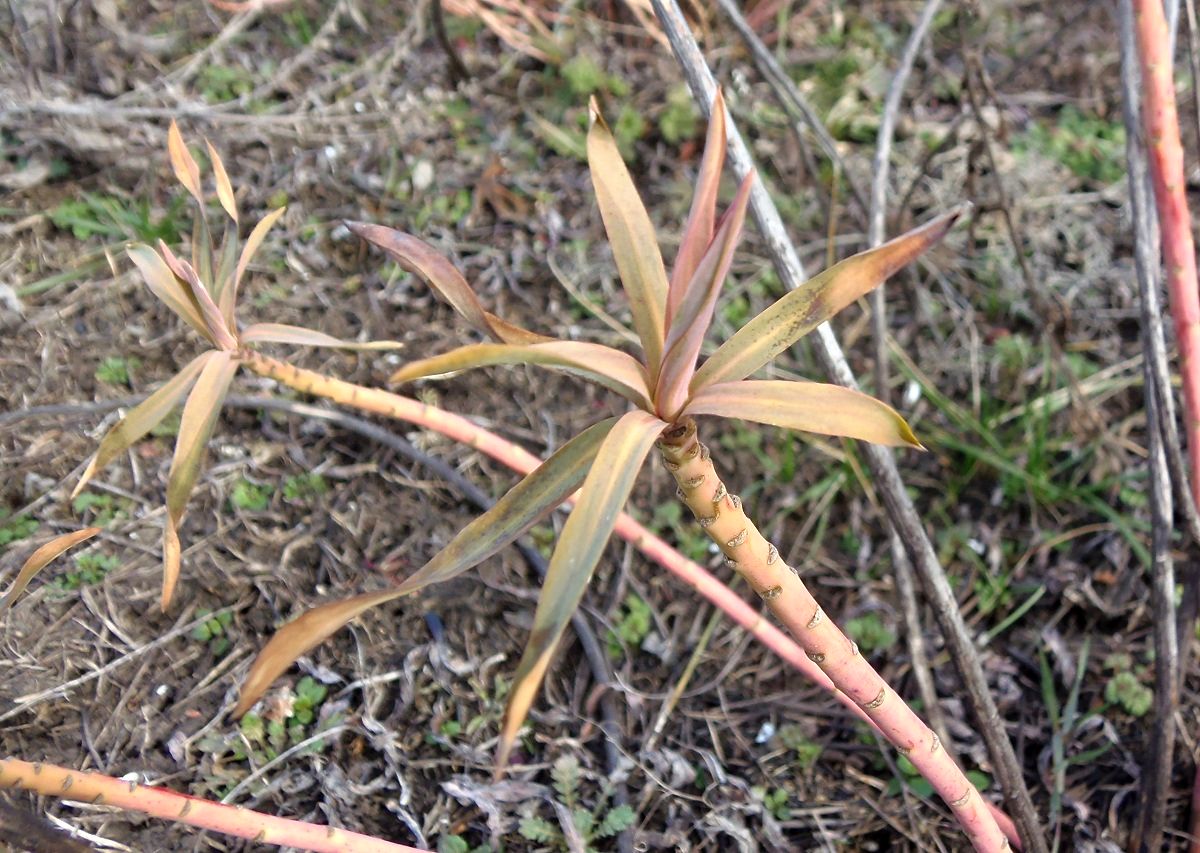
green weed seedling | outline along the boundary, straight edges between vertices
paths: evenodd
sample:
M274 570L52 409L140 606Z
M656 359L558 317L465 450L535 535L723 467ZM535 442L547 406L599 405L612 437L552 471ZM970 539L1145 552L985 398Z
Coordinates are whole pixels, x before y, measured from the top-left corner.
M823 750L822 745L808 738L802 727L794 724L780 727L776 736L782 746L794 752L796 764L804 771L813 769Z
M128 387L130 383L130 372L140 366L140 360L132 357L111 356L104 359L96 369L94 374L97 381L113 385L118 385Z
M23 515L9 518L11 511L4 509L0 509L0 548L4 548L12 543L26 538L34 534L39 526L39 522L31 516Z
M791 813L788 803L790 798L788 792L782 788L768 789L763 786L753 786L750 793L760 801L765 811L772 815L776 820L783 821L790 819Z
M649 635L653 625L651 608L647 603L635 594L630 593L626 597L618 619L609 632L607 648L611 658L620 659L625 648L640 650L644 641Z
M120 566L120 559L115 555L87 552L75 557L75 569L55 578L54 587L63 592L74 591L86 586L93 586L102 582L107 575Z
M583 840L588 853L598 850L593 844L604 839L612 837L634 825L637 816L630 805L622 805L606 808L606 803L612 791L605 787L597 804L589 809L579 802L579 788L583 773L575 756L565 755L555 761L551 773L560 804L568 811L575 829ZM570 851L565 835L559 827L539 816L523 818L519 824L519 832L526 839L560 851Z
M328 492L329 487L323 476L318 473L305 473L286 478L283 484L283 495L285 500L292 503L312 503L318 498Z
M90 515L90 524L104 528L117 518L123 518L128 516L129 500L118 501L113 495L105 493L83 492L75 497L72 502L72 508L78 514L85 516Z
M207 644L214 657L223 657L230 648L230 641L227 635L227 630L232 622L234 612L224 609L193 629L192 638L197 642ZM212 612L207 609L199 610L197 616L204 616Z
M234 486L230 493L230 504L236 509L251 512L261 512L267 508L274 490L271 485L254 483L242 477Z
M152 243L162 240L169 243L177 242L183 227L181 216L184 208L183 198L172 201L165 212L156 216L148 200L134 201L117 197L85 193L80 197L65 201L49 211L49 219L59 230L70 231L76 239L83 240L99 237L108 240L139 240Z
M1018 151L1036 151L1059 162L1080 178L1104 184L1110 184L1125 178L1125 128L1121 121L1114 122L1085 114L1070 104L1061 110L1053 122L1033 122L1025 133L1014 140L1014 148Z
M493 853L493 848L486 843L473 847L467 840L458 835L443 836L439 839L437 849L438 853Z
M902 778L892 777L885 791L885 795L891 797L898 796L903 788L907 789L913 794L922 798L931 798L934 793L932 786L920 774L915 767L907 757L900 755L897 759L897 765ZM965 774L979 792L987 791L991 784L991 778L986 774L977 770L969 770Z
M858 643L860 649L865 655L890 648L896 641L895 635L883 622L878 613L874 612L868 612L862 616L853 618L847 621L845 625L845 633Z

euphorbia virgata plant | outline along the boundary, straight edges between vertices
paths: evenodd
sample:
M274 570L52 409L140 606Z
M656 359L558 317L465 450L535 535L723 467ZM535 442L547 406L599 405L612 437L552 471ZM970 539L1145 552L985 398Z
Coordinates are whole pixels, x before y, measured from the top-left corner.
M667 275L651 222L594 101L586 150L598 203L643 352L642 359L602 345L546 338L484 311L455 267L416 238L383 226L352 223L351 229L427 280L473 326L492 340L407 364L391 378L397 383L489 365L530 364L564 370L614 391L633 405L629 412L594 425L570 441L400 586L317 607L278 631L248 674L235 715L246 712L290 662L367 609L457 575L497 552L580 489L552 556L526 649L518 665L500 736L496 772L505 766L570 616L578 605L642 465L656 446L684 501L727 559L800 641L810 659L863 708L887 738L907 756L948 803L978 850L1002 850L1008 845L985 803L933 734L884 682L825 614L799 578L744 513L740 500L721 481L709 450L698 440L694 415L734 417L787 428L902 446L921 447L902 417L885 404L859 392L826 384L748 378L782 351L938 242L960 215L953 211L880 247L845 260L784 297L748 323L697 367L703 341L742 229L752 174L745 179L720 219L715 209L724 156L724 106L718 94L700 167L697 190L671 274Z

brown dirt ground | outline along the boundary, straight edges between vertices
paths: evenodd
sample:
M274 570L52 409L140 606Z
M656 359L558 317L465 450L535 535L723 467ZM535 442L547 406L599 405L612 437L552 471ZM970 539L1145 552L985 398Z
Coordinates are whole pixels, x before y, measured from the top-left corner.
M164 156L166 121L177 115L189 140L208 136L222 153L248 220L286 199L290 209L263 249L242 303L242 317L297 323L343 337L403 339L412 357L472 340L424 286L358 245L337 223L361 218L415 231L455 258L491 310L546 333L622 345L593 306L628 324L582 162L551 149L532 116L575 121L584 99L562 100L563 79L481 31L452 22L452 37L474 77L453 89L423 4L301 0L235 19L200 2L54 1L0 10L1 239L0 298L0 410L118 399L154 388L197 351L195 342L131 273L118 233L78 236L49 215L89 193L164 217L180 195ZM321 600L381 586L380 559L402 547L404 572L423 564L476 510L435 475L356 433L301 418L232 407L224 415L186 519L184 575L173 611L158 612L159 541L170 438L149 438L92 487L116 513L87 553L116 559L100 581L64 583L70 558L40 580L0 628L0 753L145 779L204 796L228 794L244 805L434 847L450 835L511 850L540 849L517 831L522 817L556 821L550 766L566 755L579 761L583 807L601 808L608 774L594 680L569 634L508 782L491 784L491 759L507 680L526 639L538 582L515 550L455 581L368 615L318 648L279 683L288 692L307 674L329 685L321 719L340 728L319 752L296 754L250 779L262 756L237 757L238 726L227 718L241 677L274 626ZM892 334L945 405L898 374L892 391L933 452L900 459L976 631L991 630L1040 587L1041 598L985 648L985 663L1043 817L1061 797L1057 832L1064 849L1117 849L1131 827L1148 724L1104 698L1118 661L1149 685L1150 619L1146 578L1134 544L1148 541L1140 356L1124 174L1083 177L1031 140L1031 127L1055 125L1068 109L1119 123L1117 48L1105 4L1005 2L942 24L918 61L896 147L893 210L913 190L891 233L967 197L978 205L971 224L890 289ZM888 789L897 771L829 699L721 620L661 738L646 741L712 615L710 607L624 545L614 543L582 606L603 644L633 593L651 606L650 641L610 657L623 754L618 781L637 816L632 836L639 849L961 849L960 837L941 803ZM842 624L867 615L901 638L874 654L874 662L905 697L916 695L880 512L849 446L764 430L708 425L748 503ZM605 99L611 117L626 105L647 119L633 170L669 243L686 209L696 144L669 145L657 127L680 72L617 3L558 22L559 34L630 85ZM791 3L783 57L820 101L819 73L847 54L860 58L834 107L870 124L917 3ZM75 510L65 495L112 416L107 407L0 423L0 508L38 520L37 536L76 528L99 510ZM544 371L496 369L420 386L418 392L542 453L619 406L608 396ZM706 41L812 271L824 265L828 176L814 176L732 29L714 18ZM255 846L115 811L18 796L14 801L131 850L255 850ZM925 632L954 748L970 770L990 770L935 630ZM440 437L385 423L495 496L514 480L500 465ZM1185 684L1170 823L1183 845L1196 725L1194 679ZM755 312L777 294L763 246L750 228L729 288ZM964 39L981 57L994 89L983 93L985 122L967 119L946 149L927 161L929 147L964 110ZM395 356L299 353L298 364L364 383L383 383ZM1093 715L1067 732L1053 723L1043 698L1043 665L1064 702L1085 640L1091 645L1078 706ZM673 495L663 471L647 469L632 505L684 545L695 532L654 512ZM473 191L494 156L524 209L511 218L471 205ZM836 323L857 372L871 376L869 320L863 305ZM1043 397L1067 401L1049 415L996 425L990 447L969 426ZM191 632L202 610L232 612L224 653ZM838 201L839 254L862 246L858 210ZM330 488L311 499L288 500L280 484L317 470ZM844 138L841 150L859 184L867 185L872 145ZM1022 276L1002 218L1000 185L1011 205L1031 278ZM246 483L275 487L263 508L236 508L230 496ZM136 360L126 384L97 379L97 366L113 355ZM810 767L770 727L822 746ZM779 366L815 377L819 372L800 345ZM27 550L23 541L0 553L0 574L10 576ZM1053 777L1054 744L1071 756L1102 750ZM553 277L547 258L590 299L583 307ZM267 395L277 390L248 375L234 393ZM1045 304L1063 305L1069 320L1055 329L1045 324ZM765 808L762 790L784 792L787 810ZM1068 358L1048 358L1047 336L1058 335ZM841 48L817 36L843 32Z

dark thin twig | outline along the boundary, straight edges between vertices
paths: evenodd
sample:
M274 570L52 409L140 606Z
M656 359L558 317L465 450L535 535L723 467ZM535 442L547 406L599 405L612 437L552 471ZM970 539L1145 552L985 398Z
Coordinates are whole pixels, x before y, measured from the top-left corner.
M470 73L453 45L448 38L445 26L442 0L431 0L431 13L435 35L438 42L448 59L449 66L450 80L452 86L470 79Z
M16 850L23 850L32 853L89 853L95 848L55 828L43 819L5 801L0 798L0 841Z
M874 444L863 444L862 451L893 522L909 550L961 678L1004 791L1008 808L1019 828L1024 848L1029 853L1049 853L1017 758L987 684L974 643L964 621L948 579L907 491L890 449ZM699 109L707 116L717 85L676 3L671 0L651 0ZM750 205L781 280L790 290L799 286L806 278L795 247L786 233L777 209L759 180L752 186ZM837 383L857 389L857 382L829 324L822 324L815 334L816 352L826 373ZM737 177L742 179L753 166L752 158L731 115L727 119L728 156Z
M897 118L905 87L921 45L943 0L928 0L910 35L886 94L873 162L867 234L869 248L879 246L885 241L886 200L890 171L890 157ZM947 747L951 744L927 658L916 592L916 581L913 568L899 536L889 523L889 536L898 593L901 601L913 674L930 723ZM876 395L885 402L889 401L887 338L888 327L885 285L881 285L872 293L871 300L875 357Z
M732 0L717 0L717 4L726 15L745 43L754 62L786 110L794 116L798 114L812 132L825 156L834 164L838 173L842 174L861 211L865 213L868 208L866 199L842 159L835 142L812 106L798 89L770 50L766 47ZM800 128L796 124L795 131L800 135Z
M1160 346L1166 356L1161 317L1157 215L1150 201L1148 172L1139 103L1140 75L1133 30L1132 0L1120 0L1118 8L1124 121L1126 128L1126 150L1135 241L1135 263L1140 293L1145 382L1144 393L1149 441L1150 497L1152 528L1152 606L1156 657L1155 722L1143 768L1135 841L1141 851L1161 850L1173 761L1176 713L1179 700L1178 644L1174 603L1175 581L1170 548L1173 514L1170 473L1164 448L1166 437L1162 424L1168 409L1160 392L1160 365L1155 349Z

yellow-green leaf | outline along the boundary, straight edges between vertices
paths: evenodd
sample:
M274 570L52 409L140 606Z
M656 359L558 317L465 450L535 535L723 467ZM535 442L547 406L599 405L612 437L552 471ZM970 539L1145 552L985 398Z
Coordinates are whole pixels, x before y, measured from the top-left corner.
M651 380L656 380L662 359L668 283L654 228L621 156L616 142L604 121L594 98L590 103L591 125L587 140L589 169L598 204L622 283L630 303L634 326L642 343Z
M666 313L665 328L669 330L694 274L712 239L715 227L715 212L718 190L725 157L726 140L725 107L722 90L718 87L713 103L694 196L670 278Z
M109 430L101 441L96 453L84 472L72 493L74 499L95 474L144 436L167 416L184 396L205 365L216 353L209 351L196 357L162 386L139 404Z
M217 344L203 317L198 301L187 287L177 279L165 261L148 245L138 243L127 246L127 252L142 274L144 280L153 293L171 310L211 343Z
M858 439L891 446L907 446L923 449L907 423L894 409L869 395L837 385L797 381L773 380L745 380L708 386L696 393L683 409L683 416L711 415L752 421L796 430Z
M694 374L705 335L711 323L715 306L741 235L751 186L755 177L753 170L743 180L734 200L719 224L716 235L695 269L666 338L666 352L656 391L655 402L659 415L671 421L687 398L690 380Z
M478 564L514 541L533 524L564 502L583 480L595 458L602 442L612 429L617 419L611 418L590 427L568 442L503 496L493 507L468 525L444 548L419 570L404 580L399 587L402 592L414 592L430 584L445 581Z
M566 370L613 390L643 409L650 409L650 392L644 368L631 356L603 345L571 341L553 341L534 345L479 344L464 346L441 355L409 363L394 374L389 381L396 383L490 365L513 364L529 364Z
M513 344L531 344L553 340L505 321L485 310L465 279L455 266L426 243L411 235L385 226L356 222L346 222L350 231L383 251L404 268L422 277L461 316L474 328L499 342Z
M213 167L217 194L222 206L234 223L238 223L238 211L234 192L221 158L212 144L206 139L206 144Z
M180 182L199 203L203 211L204 199L201 191L199 169L197 164L184 142L176 122L172 119L168 133L168 148L169 158L176 177Z
M286 207L281 207L269 213L254 226L243 248L235 270L232 286L224 289L221 295L222 299L220 305L223 313L231 317L236 303L239 288L249 263L258 250L268 233L275 223L286 211Z
M168 477L167 494L167 515L164 531L164 579L161 605L164 610L168 607L179 575L181 556L178 528L191 492L197 480L204 452L215 425L230 384L239 365L232 353L221 351L210 355L185 403L174 455Z
M622 416L612 428L598 452L553 554L536 610L530 638L517 670L503 721L497 756L497 768L504 767L548 667L558 640L576 608L607 543L618 516L634 484L638 472L655 441L668 424L651 414L640 411L631 411Z
M875 249L858 254L824 271L789 293L751 320L728 340L699 368L691 383L693 392L709 385L739 380L749 376L801 337L880 284L898 270L922 254L941 239L965 209L960 207Z
M389 350L404 347L403 343L389 340L360 342L342 340L318 331L290 325L271 323L258 323L243 329L240 336L241 343L246 344L268 342L358 350Z
M367 610L406 594L394 589L359 595L315 607L283 626L274 634L255 660L248 673L241 689L238 702L232 713L233 718L240 718L258 701L273 681L293 664L296 659L318 645L352 620Z
M44 567L69 548L94 536L100 531L101 527L91 527L56 537L35 550L21 567L12 585L0 601L0 616L4 613L24 590L28 584Z

